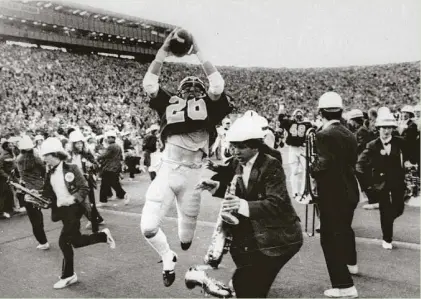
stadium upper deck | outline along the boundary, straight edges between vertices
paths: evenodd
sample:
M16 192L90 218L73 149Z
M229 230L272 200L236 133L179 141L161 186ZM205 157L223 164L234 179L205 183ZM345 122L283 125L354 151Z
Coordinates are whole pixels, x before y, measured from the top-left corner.
M64 1L0 1L0 35L4 39L22 41L39 44L58 46L80 52L106 52L118 54L133 55L141 60L151 60L167 35L175 26L167 24L107 11L100 9Z

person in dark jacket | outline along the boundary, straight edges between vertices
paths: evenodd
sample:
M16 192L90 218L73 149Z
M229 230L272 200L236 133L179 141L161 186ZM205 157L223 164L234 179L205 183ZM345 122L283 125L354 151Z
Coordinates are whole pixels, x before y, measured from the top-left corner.
M0 216L4 218L9 219L12 212L13 211L14 199L13 191L7 181L13 170L15 170L16 166L15 162L16 158L14 154L14 147L12 143L5 141L2 145L3 152L0 157Z
M352 109L349 113L348 117L351 130L354 134L357 140L357 152L358 156L363 152L366 147L367 143L371 141L374 136L369 130L366 126L364 122L364 115L361 110L357 109ZM363 208L368 210L377 209L379 208L379 204L377 198L369 195L371 194L366 194L368 200L367 204L363 205Z
M86 200L89 190L88 184L78 166L64 162L69 158L67 154L58 138L48 138L43 143L41 149L41 154L48 167L50 167L45 179L42 196L51 200L52 204L52 220L56 222L61 220L63 224L59 239L59 245L63 255L62 273L59 280L54 286L55 289L61 289L77 282L77 276L74 270L74 256L73 247L78 248L87 246L98 243L108 243L111 249L115 249L115 242L107 228L99 232L88 235L82 235L80 231L80 221L85 209L90 210L90 204Z
M393 135L392 132L397 126L396 120L388 108L384 107L379 109L376 125L379 129L380 137L367 144L366 148L360 156L357 163L356 168L363 189L369 193L379 201L380 219L383 236L383 241L382 245L384 249L392 249L393 229L394 220L403 214L404 208L405 174L404 169L405 150L404 139Z
M20 177L20 183L30 190L42 191L44 183L44 178L46 171L45 165L39 156L34 154L34 148L35 146L29 136L24 136L19 143L20 154L17 158L16 162ZM25 206L32 228L34 235L39 244L36 249L46 250L50 248L44 228L43 214L40 208L30 203L26 203Z
M336 92L327 92L320 97L318 106L319 112L322 117L323 125L315 137L315 148L316 154L315 161L312 162L310 171L316 182L318 198L318 206L320 213L320 239L330 278L332 287L324 292L324 296L337 298L344 297L357 297L358 293L350 274L358 273L355 235L351 226L355 209L359 201L359 193L358 183L354 171L357 160L357 142L355 136L344 126L340 122L343 109L342 98Z
M233 125L227 133L227 139L233 147L233 162L219 172L230 172L230 177L222 180L234 180L234 174L238 174L235 184L235 194L229 194L221 203L221 212L233 213L239 220L239 225L232 227L232 243L230 252L236 267L232 280L233 287L237 298L266 298L272 284L279 272L285 265L301 248L303 241L302 231L299 218L294 209L287 191L285 174L280 161L261 151L263 140L265 134L259 125L244 117L236 120ZM226 184L221 183L215 195L225 194ZM215 181L207 180L208 184Z
M142 149L144 153L144 166L145 164L147 170L151 165L151 154L156 152L157 150L157 145L158 139L157 135L159 131L160 127L158 125L154 124L149 128L148 128L146 132L147 134L144 139L143 142ZM156 176L156 172L152 171L148 171L151 179L152 181Z
M121 162L123 161L123 157L122 150L120 146L116 144L116 132L112 131L107 133L108 146L103 154L98 157L98 161L101 165L102 171L102 180L100 190L100 203L96 206L109 206L108 200L109 192L111 187L116 193L117 198L124 200L124 204L127 205L130 201L129 195L125 192L120 183L119 175L121 171Z

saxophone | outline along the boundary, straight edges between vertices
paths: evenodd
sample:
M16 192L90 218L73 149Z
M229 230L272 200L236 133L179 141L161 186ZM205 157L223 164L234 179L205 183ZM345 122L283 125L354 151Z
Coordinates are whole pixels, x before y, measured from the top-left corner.
M212 237L212 241L204 258L204 262L209 265L213 268L217 268L222 260L223 255L229 251L231 244L232 240L232 236L230 230L232 225L237 225L239 222L238 218L230 213L220 211ZM230 184L225 193L225 198L229 195L236 195L236 188L238 179L242 175L236 174L233 178Z
M51 200L43 197L33 190L30 190L26 188L20 184L10 181L8 183L16 189L25 194L24 201L30 203L31 203L35 206L40 209L47 209L51 207Z
M185 284L188 289L192 289L197 286L202 287L205 293L218 298L231 298L236 295L232 287L208 276L205 270L212 269L218 269L224 255L229 251L232 240L231 227L239 223L239 219L230 213L224 213L220 210L212 237L212 241L204 258L205 265L190 267L185 276ZM225 198L229 195L235 195L238 178L242 176L237 174L233 178L225 194Z

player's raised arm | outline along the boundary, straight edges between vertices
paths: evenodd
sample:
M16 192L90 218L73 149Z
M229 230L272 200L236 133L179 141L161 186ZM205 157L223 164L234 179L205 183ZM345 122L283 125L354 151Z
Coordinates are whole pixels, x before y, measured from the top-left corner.
M177 29L174 29L167 37L160 49L158 51L154 60L149 67L147 72L143 80L143 88L152 99L157 96L159 89L159 85L158 81L162 66L165 59L170 54L169 47L170 41Z
M204 53L198 47L196 39L193 36L193 46L191 54L196 54L196 55L201 63L207 77L209 81L209 87L208 94L211 100L215 101L219 99L221 95L224 90L224 86L225 82L221 75L216 68L210 61L206 59Z

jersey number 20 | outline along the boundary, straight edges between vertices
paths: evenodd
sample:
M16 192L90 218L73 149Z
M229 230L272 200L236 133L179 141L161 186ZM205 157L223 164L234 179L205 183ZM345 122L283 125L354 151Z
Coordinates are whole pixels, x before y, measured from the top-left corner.
M172 96L169 101L170 105L166 108L166 112L167 124L185 122L185 109L187 105L187 116L192 120L202 120L206 119L208 115L207 112L207 108L204 99L195 100L197 99L185 100L176 96Z

